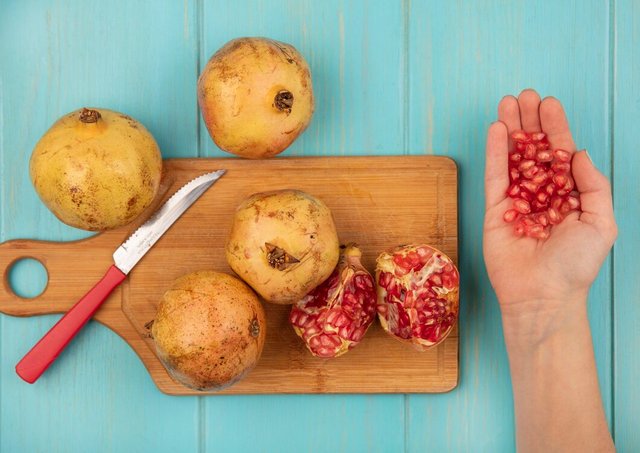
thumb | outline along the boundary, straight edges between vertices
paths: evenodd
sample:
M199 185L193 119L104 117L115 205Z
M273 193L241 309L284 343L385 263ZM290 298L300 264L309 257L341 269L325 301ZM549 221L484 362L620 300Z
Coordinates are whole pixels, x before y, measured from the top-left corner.
M580 198L582 214L579 220L592 224L600 224L608 226L615 226L612 201L611 187L608 180L595 166L586 150L574 153L572 161L572 173L578 190L580 194Z

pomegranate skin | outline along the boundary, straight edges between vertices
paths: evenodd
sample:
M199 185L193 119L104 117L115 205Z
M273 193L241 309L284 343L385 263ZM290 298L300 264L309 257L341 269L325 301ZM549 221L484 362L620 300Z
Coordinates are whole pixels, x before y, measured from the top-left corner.
M344 354L360 343L369 327L375 319L376 309L376 295L373 278L360 262L361 252L355 245L349 245L343 248L339 262L332 274L321 284L294 305L290 313L290 321L295 331L302 339L311 353L317 357L328 358L337 357Z
M458 319L459 305L459 273L452 260L442 252L428 245L404 245L391 251L382 253L377 259L376 273L378 318L384 330L395 338L411 345L419 351L424 351L442 342L450 333Z

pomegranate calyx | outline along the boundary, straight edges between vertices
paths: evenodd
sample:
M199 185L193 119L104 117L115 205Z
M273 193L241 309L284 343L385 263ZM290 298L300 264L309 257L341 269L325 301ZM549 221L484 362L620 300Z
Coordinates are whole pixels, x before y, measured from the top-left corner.
M83 108L80 113L79 120L83 123L87 124L90 123L94 123L98 122L99 119L101 119L101 114L96 110L85 108Z
M288 253L283 249L270 243L266 242L265 247L267 251L267 260L270 266L278 270L282 271L286 269L290 266L301 261Z
M284 112L288 115L291 113L294 100L293 93L287 90L280 90L276 95L274 99L274 106L279 110Z

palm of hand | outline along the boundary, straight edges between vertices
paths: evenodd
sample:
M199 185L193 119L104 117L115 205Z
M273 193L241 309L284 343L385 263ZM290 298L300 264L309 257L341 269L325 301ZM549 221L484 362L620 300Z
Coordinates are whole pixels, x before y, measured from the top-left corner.
M577 295L585 296L612 244L616 234L612 211L610 190L606 178L593 167L586 156L574 160L573 170L580 195L583 212L572 212L558 225L553 227L550 237L546 240L514 236L512 224L507 224L503 219L504 212L511 207L512 200L506 197L506 189L508 185L507 160L510 133L520 128L528 132L542 131L546 133L553 148L560 148L574 153L575 148L564 112L559 102L551 97L542 101L533 90L525 90L518 99L506 96L499 105L499 122L490 127L487 143L486 195L487 201L484 229L484 253L488 274L502 306L518 307L524 302L535 301L549 303L561 303ZM588 165L594 170L589 173Z

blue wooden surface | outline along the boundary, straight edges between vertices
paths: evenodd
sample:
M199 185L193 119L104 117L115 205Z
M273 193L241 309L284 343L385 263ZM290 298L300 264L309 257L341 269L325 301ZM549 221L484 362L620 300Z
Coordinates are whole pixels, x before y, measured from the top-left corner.
M331 395L168 397L159 393L134 353L117 335L92 322L35 386L27 386L14 375L13 366L29 346L47 330L57 317L19 319L0 315L0 451L382 451L513 451L514 445L510 383L497 303L485 274L481 248L483 152L485 133L501 96L531 86L564 102L578 145L588 148L597 165L612 178L620 237L612 259L606 263L590 295L589 309L601 387L607 415L620 452L640 450L635 409L640 406L637 378L640 374L640 286L635 276L640 248L639 156L640 80L640 4L635 0L518 2L370 1L223 0L71 2L3 0L0 7L0 241L22 237L67 241L87 234L63 225L40 203L28 179L28 159L35 142L57 117L83 104L122 110L142 121L156 137L165 157L221 156L200 121L195 98L196 77L210 55L229 38L247 35L263 35L293 43L306 57L313 71L317 108L311 127L285 154L306 155L439 153L455 158L460 168L460 265L463 276L461 326L460 387L445 395ZM44 279L33 266L22 266L13 278L16 285L27 291Z
M640 280L637 276L638 261L640 254L639 226L640 212L640 157L638 153L640 138L640 130L637 125L640 115L640 3L635 0L616 1L614 42L615 56L612 77L613 87L612 96L614 108L611 112L613 122L612 137L614 148L613 158L614 178L614 206L619 226L619 237L613 260L614 269L613 288L615 297L613 325L615 326L613 343L614 357L613 387L614 391L614 427L616 442L621 451L640 451L640 432L637 414L640 406L640 354L638 350L640 343Z

